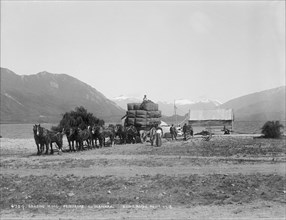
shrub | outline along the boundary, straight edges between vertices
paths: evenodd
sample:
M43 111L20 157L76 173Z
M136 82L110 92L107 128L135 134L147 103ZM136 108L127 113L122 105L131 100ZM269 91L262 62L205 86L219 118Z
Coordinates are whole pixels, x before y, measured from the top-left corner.
M95 117L92 113L87 112L87 111L84 107L80 106L82 107L76 107L75 110L68 112L64 113L62 118L60 122L57 126L52 127L52 130L56 131L60 131L64 128L66 130L70 128L71 127L78 127L82 129L84 129L88 127L90 125L95 125L99 124L100 125L104 125L104 121Z
M265 123L262 128L262 134L263 134L265 138L277 138L281 137L282 133L281 129L285 128L284 127L279 121L269 121Z

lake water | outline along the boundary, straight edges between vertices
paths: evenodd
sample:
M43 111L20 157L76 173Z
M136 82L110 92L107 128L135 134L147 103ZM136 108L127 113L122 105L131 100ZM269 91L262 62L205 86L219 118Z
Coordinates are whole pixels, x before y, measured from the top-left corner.
M4 138L12 138L25 139L34 138L33 131L33 125L35 124L0 124L0 135ZM54 124L42 124L40 125L48 129L51 129L52 126L54 126Z
M33 124L0 124L0 135L4 138L11 138L26 139L33 138ZM244 134L260 134L261 132L261 128L265 122L257 122L239 121L235 121L234 124L234 131L235 133ZM52 129L50 128L56 124L42 124L40 125L48 129ZM280 123L284 125L285 128L285 121Z

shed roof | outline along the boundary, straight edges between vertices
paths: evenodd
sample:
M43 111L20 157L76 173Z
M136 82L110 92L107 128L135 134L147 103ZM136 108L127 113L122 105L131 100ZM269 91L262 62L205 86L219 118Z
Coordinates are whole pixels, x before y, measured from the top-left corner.
M190 115L189 120L192 121L196 121L213 120L233 120L233 113L232 109L217 109L215 110L196 110L190 111Z

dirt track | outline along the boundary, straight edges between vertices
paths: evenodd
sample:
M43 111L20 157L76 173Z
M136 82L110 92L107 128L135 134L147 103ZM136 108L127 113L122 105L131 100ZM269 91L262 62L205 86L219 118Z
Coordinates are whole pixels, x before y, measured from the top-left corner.
M254 139L250 137L214 137L208 142L196 139L186 142L180 141L176 142L164 141L162 148L151 147L149 143L133 145L122 145L74 153L66 152L62 154L36 156L34 141L30 139L1 139L1 219L13 217L40 218L46 217L55 218L65 217L72 218L108 218L119 219L123 218L138 219L167 218L175 219L196 218L282 218L286 216L284 207L286 200L285 172L286 158L285 140L274 140Z

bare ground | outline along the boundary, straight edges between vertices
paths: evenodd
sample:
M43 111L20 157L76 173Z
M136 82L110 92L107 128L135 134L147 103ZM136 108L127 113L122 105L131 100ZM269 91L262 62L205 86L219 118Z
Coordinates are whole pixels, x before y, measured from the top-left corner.
M192 139L186 142L181 141L173 142L165 140L161 148L152 147L149 143L130 145L120 145L74 153L66 152L60 154L36 156L36 149L33 139L1 139L1 181L0 185L1 199L0 207L1 211L1 219L21 218L48 219L72 218L91 219L183 219L233 218L237 219L246 218L251 219L258 218L285 219L286 185L285 171L286 161L285 155L286 151L285 139L275 140L258 139L251 137L221 137L217 136L207 142L200 139Z

